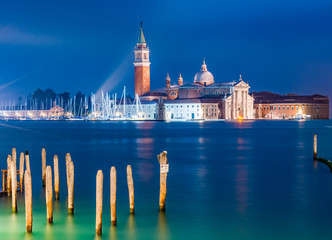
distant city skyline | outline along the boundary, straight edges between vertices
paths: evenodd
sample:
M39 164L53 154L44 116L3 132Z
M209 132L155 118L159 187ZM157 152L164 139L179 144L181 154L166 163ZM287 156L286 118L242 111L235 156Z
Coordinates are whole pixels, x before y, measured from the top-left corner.
M169 72L172 83L176 82L180 72L185 83L192 81L204 58L216 81L225 82L235 80L242 74L244 80L248 81L254 91L270 91L283 94L290 93L311 95L317 93L332 97L332 34L330 30L332 3L328 1L272 1L230 2L210 1L206 2L196 1L145 1L125 3L102 1L96 4L66 2L62 1L51 3L36 1L32 3L22 2L6 2L0 4L0 99L15 99L19 96L25 96L38 88L51 88L58 93L68 91L73 95L78 91L88 94L102 89L120 92L125 84L132 97L134 92L134 51L139 31L140 22L143 21L144 34L150 50L151 72L151 90L165 85L166 72Z

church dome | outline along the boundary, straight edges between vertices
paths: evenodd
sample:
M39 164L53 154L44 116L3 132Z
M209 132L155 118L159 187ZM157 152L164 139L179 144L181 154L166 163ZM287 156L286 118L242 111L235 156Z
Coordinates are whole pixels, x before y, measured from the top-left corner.
M194 78L194 83L198 83L202 85L206 84L207 85L214 83L214 78L212 74L207 70L207 67L205 63L205 59L204 58L203 63L200 72L197 73Z

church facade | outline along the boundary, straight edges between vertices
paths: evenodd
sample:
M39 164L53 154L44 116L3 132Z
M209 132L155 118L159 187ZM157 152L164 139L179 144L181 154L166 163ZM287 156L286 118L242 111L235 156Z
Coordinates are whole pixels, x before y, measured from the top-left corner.
M134 63L135 69L135 94L139 95L141 100L152 101L158 101L158 116L159 120L163 120L216 119L236 119L241 118L246 119L250 119L254 118L253 97L249 95L249 84L243 81L241 75L238 81L215 83L213 74L207 70L207 66L204 59L200 70L194 77L193 82L185 83L180 73L175 85L171 85L171 79L168 72L165 81L165 87L160 88L150 91L150 71L149 50L147 47L142 27L141 25L137 44L135 50L135 59Z

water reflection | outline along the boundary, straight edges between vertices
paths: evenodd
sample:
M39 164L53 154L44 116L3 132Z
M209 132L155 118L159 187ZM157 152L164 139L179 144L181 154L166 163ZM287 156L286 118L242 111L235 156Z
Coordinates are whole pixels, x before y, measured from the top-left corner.
M95 235L95 236L94 240L102 240L102 235Z
M313 162L314 169L316 170L318 166L317 162L319 161L315 160Z
M118 239L117 236L117 226L112 226L111 225L110 230L109 238L113 240L117 240Z
M67 215L66 224L66 230L67 236L71 238L75 238L74 217L73 215Z
M53 227L52 225L54 224L47 223L45 227L45 232L44 230L45 236L44 234L44 239L51 240L53 239L54 233Z
M136 227L135 216L132 214L130 214L128 218L127 225L128 233L128 237L131 239L136 239Z
M153 151L154 145L153 147L154 141L154 139L152 138L137 138L135 141L137 145L136 147L137 151L137 156L140 158L145 159L149 159L153 158Z
M10 217L10 222L11 230L12 232L16 232L20 229L18 229L17 214L16 213L12 213Z
M236 209L238 213L243 214L244 214L246 210L249 205L248 200L249 191L248 184L248 174L249 176L248 170L248 166L243 164L239 164L237 165L236 166L236 179L235 177L236 184L235 188L236 192Z
M164 212L159 212L158 221L158 232L157 237L158 235L158 239L163 240L170 239L169 229L167 221L166 213Z
M154 169L154 165L150 162L146 161L142 161L138 163L137 164L137 174L139 178L140 181L144 182L149 183L153 177L155 173ZM157 162L157 159L156 160Z
M153 129L155 126L156 122L154 121L137 121L133 122L135 126L135 128L140 130L143 129Z
M25 235L25 239L28 240L32 240L33 238L33 233L26 233Z

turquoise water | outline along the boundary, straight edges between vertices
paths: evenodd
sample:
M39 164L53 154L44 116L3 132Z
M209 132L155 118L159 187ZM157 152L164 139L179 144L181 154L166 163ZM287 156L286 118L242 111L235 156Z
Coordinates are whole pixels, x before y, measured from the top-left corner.
M25 121L21 122L0 122L0 169L6 169L6 156L11 153L11 148L16 146L18 154L28 149L30 155L33 190L33 233L26 235L25 228L24 197L18 194L18 214L11 214L11 200L7 197L0 197L0 239L169 239L331 239L332 209L332 175L326 166L312 161L313 154L312 145L313 134L318 134L318 155L327 158L332 157L332 121L308 121L304 122L288 121L210 122L69 122L63 121L42 122ZM60 200L54 202L54 225L47 224L45 198L41 178L41 148L46 147L47 157L47 164L53 166L53 154L59 155L60 175ZM162 214L158 211L159 185L159 164L156 156L167 149L170 168L167 181L166 213ZM95 194L96 174L98 169L104 170L103 234L100 238L95 236ZM66 194L65 156L70 151L75 167L75 216L67 216ZM114 227L110 224L109 189L110 166L115 166L117 170L117 212L118 226ZM129 204L126 180L126 164L132 164L135 192L136 215L129 215Z

